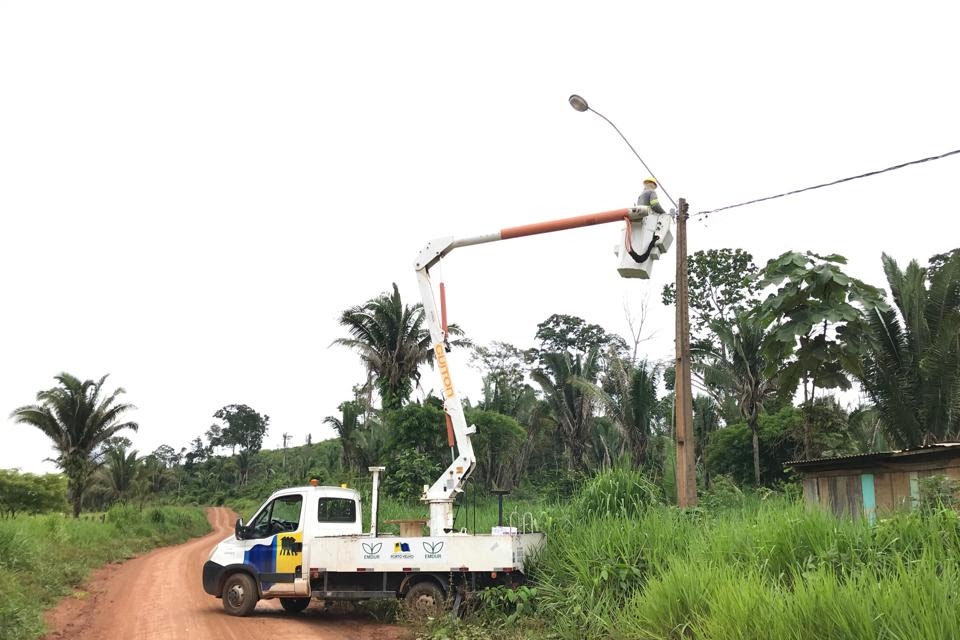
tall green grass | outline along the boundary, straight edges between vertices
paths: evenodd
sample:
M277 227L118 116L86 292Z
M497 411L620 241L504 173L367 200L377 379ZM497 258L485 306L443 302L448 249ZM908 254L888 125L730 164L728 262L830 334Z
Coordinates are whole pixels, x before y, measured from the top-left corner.
M92 568L120 559L126 558L156 546L177 542L209 532L209 525L201 508L191 507L153 507L141 511L134 507L115 506L105 514L74 519L58 514L26 516L0 520L0 640L24 640L38 637L43 631L43 612L85 579Z
M705 495L702 508L682 510L669 506L669 488L656 486L637 471L618 467L584 482L578 493L560 505L507 500L505 513L532 511L548 536L547 548L530 569L533 589L524 593L523 610L507 599L501 616L494 597L466 622L438 618L420 632L431 638L612 638L618 640L765 640L864 639L899 640L960 638L960 518L948 509L890 515L871 525L864 520L844 519L804 506L795 492L761 495L737 490L718 481L716 494ZM380 509L381 520L426 517L426 506L383 499ZM496 501L478 500L476 529L482 533L497 522ZM456 526L473 528L472 500L467 500L460 510ZM396 531L388 524L381 531Z
M684 511L652 502L629 518L619 507L585 520L578 504L590 495L589 486L557 517L548 532L548 548L533 571L537 592L537 629L550 629L547 635L564 638L605 637L622 639L875 638L893 639L960 638L960 619L954 611L960 595L960 523L954 511L897 514L872 526L861 520L841 520L782 496L746 496L737 506ZM624 491L612 488L608 494L590 499L599 504ZM596 480L594 491L602 494L600 483L614 483L614 475ZM631 485L635 479L620 477Z

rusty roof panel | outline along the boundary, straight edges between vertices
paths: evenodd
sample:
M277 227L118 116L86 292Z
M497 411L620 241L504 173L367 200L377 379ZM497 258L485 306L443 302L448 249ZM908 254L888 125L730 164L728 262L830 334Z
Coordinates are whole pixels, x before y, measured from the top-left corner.
M797 466L801 468L807 467L824 466L839 463L857 461L861 462L876 461L887 461L898 458L934 453L942 453L952 448L960 447L960 442L942 442L909 449L855 454L844 456L794 460L785 462L783 466Z

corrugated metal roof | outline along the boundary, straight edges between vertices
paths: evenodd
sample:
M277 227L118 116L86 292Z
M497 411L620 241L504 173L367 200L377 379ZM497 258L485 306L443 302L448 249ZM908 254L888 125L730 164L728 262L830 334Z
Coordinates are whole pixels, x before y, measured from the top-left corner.
M850 461L865 461L870 459L883 460L919 454L956 447L960 447L960 442L954 441L927 445L908 449L856 454L844 456L794 460L785 462L783 466L812 465L821 464L840 463Z

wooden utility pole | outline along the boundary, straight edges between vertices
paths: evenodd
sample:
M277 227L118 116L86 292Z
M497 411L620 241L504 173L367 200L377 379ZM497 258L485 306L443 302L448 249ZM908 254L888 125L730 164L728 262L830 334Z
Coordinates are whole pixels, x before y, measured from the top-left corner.
M698 498L697 493L695 458L695 443L693 429L691 367L689 332L687 246L687 231L688 205L684 198L680 198L676 225L677 231L676 266L675 387L674 411L676 440L676 481L677 503L680 507L696 506Z

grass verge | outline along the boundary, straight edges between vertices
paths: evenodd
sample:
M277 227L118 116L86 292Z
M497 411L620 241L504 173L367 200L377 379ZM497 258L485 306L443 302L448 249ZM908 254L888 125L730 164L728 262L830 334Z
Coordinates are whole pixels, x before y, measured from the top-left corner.
M197 507L150 507L143 510L130 506L116 506L106 513L74 519L60 514L37 516L21 516L0 521L0 640L30 640L44 633L43 613L84 580L93 568L132 556L155 547L172 544L206 533L211 529L202 509Z
M703 500L709 507L683 511L663 504L639 479L621 471L598 477L567 503L549 511L546 550L531 569L532 585L512 594L489 594L465 621L438 619L418 630L421 638L436 640L543 638L612 638L616 640L742 640L746 638L876 640L911 640L960 638L960 621L955 612L960 596L960 516L946 507L883 515L874 526L862 519L839 519L826 512L806 509L795 496L778 494L737 494L721 500Z

